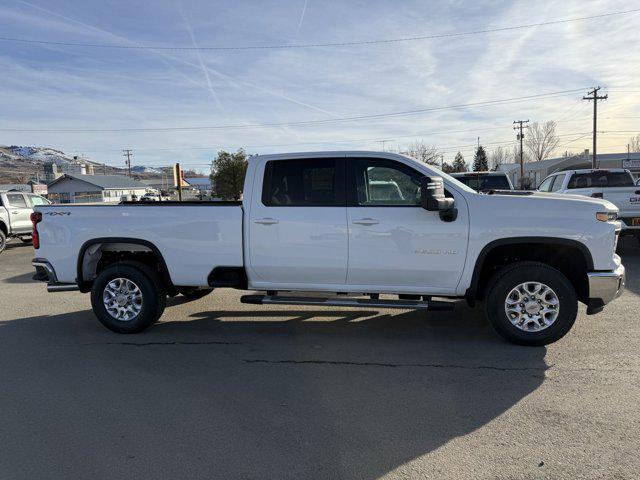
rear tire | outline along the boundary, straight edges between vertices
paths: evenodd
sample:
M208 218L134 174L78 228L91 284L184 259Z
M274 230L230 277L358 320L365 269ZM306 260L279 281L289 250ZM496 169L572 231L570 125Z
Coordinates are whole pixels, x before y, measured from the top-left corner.
M4 231L0 230L0 253L1 253L5 250L6 246L6 233L5 235Z
M200 289L196 287L177 287L178 292L190 300L196 300L202 298L212 292L214 290L211 288L204 288Z
M563 337L573 327L577 314L577 295L573 286L563 273L548 265L537 262L519 262L502 269L496 273L489 283L486 298L486 316L498 334L507 340L520 345L539 346L552 343Z
M33 241L31 236L26 236L28 237L20 237L20 240L25 244L30 245L34 242Z
M91 292L91 301L93 310L100 323L113 332L126 334L141 332L157 321L164 311L166 304L166 291L157 273L146 265L138 262L127 261L116 263L104 269L94 281Z

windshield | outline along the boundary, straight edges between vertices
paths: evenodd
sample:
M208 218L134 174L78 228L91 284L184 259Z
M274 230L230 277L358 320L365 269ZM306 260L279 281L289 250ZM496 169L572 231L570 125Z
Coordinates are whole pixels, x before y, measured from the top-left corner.
M511 187L506 176L498 175L485 176L477 175L456 176L455 178L466 185L477 191L500 190L510 190Z

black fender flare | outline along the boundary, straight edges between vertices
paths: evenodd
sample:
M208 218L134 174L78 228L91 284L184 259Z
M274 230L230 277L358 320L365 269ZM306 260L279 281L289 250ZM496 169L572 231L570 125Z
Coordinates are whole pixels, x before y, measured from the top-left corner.
M84 280L82 268L83 264L83 260L87 249L93 245L99 244L118 243L129 243L144 246L150 249L159 260L161 269L161 277L167 286L173 288L174 286L170 276L169 271L163 256L158 248L151 242L143 239L124 237L100 237L86 241L81 247L78 254L77 263L77 275L76 282L81 292L85 293L91 290L91 283Z
M471 281L470 285L465 294L465 298L470 306L474 306L478 297L479 278L486 259L490 252L496 248L507 245L529 244L560 245L575 248L581 252L583 256L588 270L592 271L594 267L593 259L590 251L584 243L576 240L557 237L544 237L527 236L523 237L513 237L503 238L492 241L485 245L476 259Z

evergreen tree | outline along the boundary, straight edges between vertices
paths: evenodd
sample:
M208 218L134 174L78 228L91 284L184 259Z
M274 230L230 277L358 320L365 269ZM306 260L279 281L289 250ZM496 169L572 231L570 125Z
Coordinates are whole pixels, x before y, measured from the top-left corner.
M452 171L455 172L464 172L468 171L468 167L461 152L458 152L456 155L452 164Z
M482 146L479 146L475 154L474 158L473 167L473 171L489 171L488 161L485 150Z

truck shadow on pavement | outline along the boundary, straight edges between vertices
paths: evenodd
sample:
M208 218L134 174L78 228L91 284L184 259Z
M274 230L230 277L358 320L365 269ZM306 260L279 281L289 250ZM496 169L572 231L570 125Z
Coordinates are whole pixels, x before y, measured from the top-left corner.
M545 348L522 348L502 342L480 316L460 303L458 311L426 314L419 312L381 313L376 311L267 308L263 310L206 311L175 320L174 307L168 308L161 323L141 335L123 336L104 331L89 310L62 315L27 318L0 324L4 395L0 403L1 438L0 469L12 478L93 478L377 478L482 427L499 417L541 385L546 372ZM439 466L428 474L438 476L448 473Z
M622 262L626 269L627 274L626 285L626 289L640 296L640 276L635 272L640 272L640 243L636 238L630 237L624 237L619 240L619 245L617 253L622 257Z

